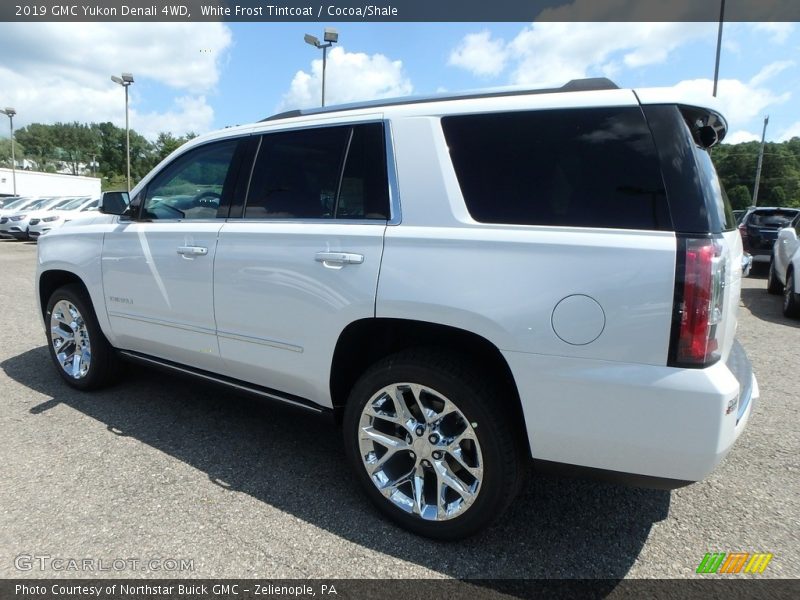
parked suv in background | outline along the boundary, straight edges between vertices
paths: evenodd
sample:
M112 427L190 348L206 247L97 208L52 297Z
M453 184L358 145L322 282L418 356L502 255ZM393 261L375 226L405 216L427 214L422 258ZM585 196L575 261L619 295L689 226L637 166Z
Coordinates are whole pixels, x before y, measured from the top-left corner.
M790 208L768 207L749 208L747 212L743 217L738 227L742 237L744 250L752 255L754 262L769 263L772 258L774 245L779 230L789 225L792 220L800 213L800 209Z
M788 226L780 230L774 244L773 258L768 276L767 289L770 294L783 294L783 312L785 316L795 318L800 317L800 281L797 274L800 269L800 214Z
M504 511L518 490L530 459L576 465L646 485L673 487L704 478L724 457L746 424L759 390L744 351L734 339L741 281L742 243L706 148L725 136L726 123L709 99L689 102L668 90L623 90L606 80L583 80L559 88L380 102L287 113L194 139L170 155L135 187L126 208L120 194L103 196L99 217L75 227L71 223L40 238L36 285L51 355L59 375L75 388L91 390L114 381L122 357L335 417L341 423L347 457L366 493L385 514L415 533L450 540L477 532Z

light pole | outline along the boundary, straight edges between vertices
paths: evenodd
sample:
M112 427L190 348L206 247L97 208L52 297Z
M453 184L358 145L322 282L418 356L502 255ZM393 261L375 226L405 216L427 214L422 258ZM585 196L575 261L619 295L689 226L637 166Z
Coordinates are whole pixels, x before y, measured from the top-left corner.
M321 106L325 106L326 65L326 58L327 48L338 42L338 33L336 29L330 28L325 28L324 33L324 43L321 43L317 37L307 34L304 37L304 41L309 44L323 50L322 86L322 91Z
M129 193L131 188L130 167L130 146L129 113L128 106L129 108L128 87L135 82L131 73L122 73L121 77L111 76L112 81L124 87L125 93L125 108L126 130L126 146L127 168L127 187Z
M721 47L721 43L722 39L724 18L725 6L725 0L721 0L717 42L716 50L715 67L713 87L713 91L712 95L716 98L717 92Z
M12 160L12 171L13 191L13 195L16 196L16 172L15 149L14 141L13 118L17 113L13 107L7 107L4 109L0 110L0 112L8 116L10 121L11 150Z

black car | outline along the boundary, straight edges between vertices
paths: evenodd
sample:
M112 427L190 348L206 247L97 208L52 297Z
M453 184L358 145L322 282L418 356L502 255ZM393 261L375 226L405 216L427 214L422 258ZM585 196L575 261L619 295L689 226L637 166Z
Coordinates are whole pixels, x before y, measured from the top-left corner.
M800 213L800 209L775 207L759 207L749 209L742 219L738 227L742 237L744 250L753 256L753 262L769 263L772 258L773 246L779 230L789 225L796 216Z

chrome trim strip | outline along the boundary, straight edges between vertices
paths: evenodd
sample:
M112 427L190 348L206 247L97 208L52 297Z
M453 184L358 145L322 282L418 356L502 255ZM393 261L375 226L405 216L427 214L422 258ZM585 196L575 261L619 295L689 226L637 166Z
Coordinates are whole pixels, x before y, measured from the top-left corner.
M131 222L138 224L171 224L180 223L203 224L215 223L220 225L225 221L225 217L214 217L216 218L200 219L188 219L184 218L166 219L131 219ZM210 234L214 232L203 232Z
M303 353L304 349L303 347L275 340L254 337L240 334L228 331L216 331L200 327L158 319L148 318L110 310L107 313L111 316L149 324L164 326L208 335L217 335L223 338L263 345L277 348L299 353Z
M123 350L117 351L123 355L137 361L147 362L156 365L167 368L210 381L229 387L241 390L274 400L289 404L315 412L319 413L323 413L323 407L312 406L299 402L243 384L225 380L225 379L191 369L179 366L166 361Z
M227 331L218 330L217 335L222 338L245 342L273 347L299 353L303 353L304 349L302 347L280 341L254 337Z
M116 311L109 310L107 315L111 316L151 324L164 326L202 334L215 335L215 330L185 324L172 322L164 320L149 318L129 314Z
M338 219L330 218L312 218L292 217L270 218L259 218L233 217L226 220L227 223L245 224L262 223L297 223L305 225L323 224L334 225L332 224L367 225L379 225L384 226L388 223L386 219L348 219L342 218Z

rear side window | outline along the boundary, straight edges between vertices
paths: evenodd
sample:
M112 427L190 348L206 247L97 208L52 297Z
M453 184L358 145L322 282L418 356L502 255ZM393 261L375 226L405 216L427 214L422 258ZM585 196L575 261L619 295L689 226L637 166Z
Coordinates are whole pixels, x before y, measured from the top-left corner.
M443 117L442 124L452 160L468 210L475 220L486 223L670 230L671 222L655 146L641 110L635 107L551 110Z
M703 194L706 199L707 209L715 213L712 217L719 223L723 231L728 231L734 229L736 225L736 220L733 214L729 199L719 178L710 156L709 150L694 145L694 150L700 174L700 184L703 190Z
M244 214L244 218L267 219L299 218L304 219L387 219L389 212L388 190L382 124L373 124L316 128L264 134L255 164Z

